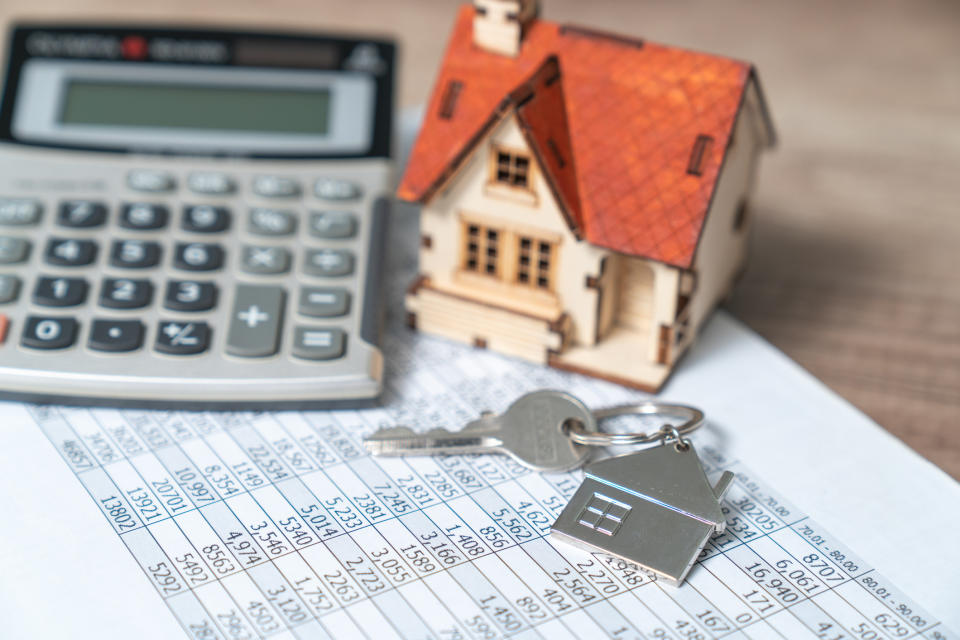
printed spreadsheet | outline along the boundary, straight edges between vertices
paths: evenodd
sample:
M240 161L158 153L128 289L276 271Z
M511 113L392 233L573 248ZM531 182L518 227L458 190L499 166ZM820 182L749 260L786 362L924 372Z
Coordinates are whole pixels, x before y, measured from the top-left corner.
M541 388L571 389L590 406L606 406L640 397L626 389L406 333L394 323L385 345L390 366L383 408L353 411L258 413L186 413L31 406L34 420L78 478L189 637L200 639L419 638L491 640L495 638L630 638L696 640L711 638L818 638L826 640L954 639L958 638L743 465L711 447L698 447L711 480L724 468L737 473L725 502L727 531L712 539L682 588L667 586L617 558L579 551L549 538L550 526L578 486L583 472L539 475L500 455L372 459L361 447L361 437L382 426L459 427L485 409L501 410L523 392Z

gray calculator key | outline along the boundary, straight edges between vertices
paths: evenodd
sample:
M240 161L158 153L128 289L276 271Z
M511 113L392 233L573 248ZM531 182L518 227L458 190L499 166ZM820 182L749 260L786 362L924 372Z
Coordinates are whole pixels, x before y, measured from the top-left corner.
M45 259L48 264L67 267L75 267L88 265L94 262L97 252L97 246L92 240L86 240L51 238L46 245Z
M279 247L245 246L242 253L241 267L244 272L264 275L285 273L290 270L291 256L287 249Z
M344 330L333 328L301 327L295 327L294 336L293 355L299 358L311 360L329 360L342 357L345 353L346 337Z
M40 316L30 316L26 319L21 339L21 345L33 349L51 350L67 348L75 342L79 323L73 318L60 318Z
M182 230L199 233L212 233L224 231L229 228L231 217L230 212L227 208L207 205L184 206L183 218L181 224Z
M18 298L21 284L20 278L12 275L0 275L0 304L13 302Z
M300 183L296 179L271 175L256 176L253 182L253 192L258 196L270 198L275 198L294 197L300 195L301 191Z
M127 177L127 184L130 189L137 191L152 193L160 193L169 192L175 189L176 185L176 180L172 174L164 171L148 170L134 170L129 173Z
M349 311L350 297L346 289L338 288L302 287L300 291L298 306L298 312L303 315L311 317L334 317L346 315Z
M338 239L349 238L355 235L357 226L356 218L352 213L344 211L320 211L311 213L309 231L312 236L327 239Z
M166 226L169 218L169 209L163 205L144 203L133 203L123 205L120 214L118 223L122 228L141 230L153 230L160 229Z
M350 251L338 249L307 250L304 270L307 274L324 277L337 277L352 274L354 266L354 257Z
M0 226L25 226L34 225L39 222L42 211L42 204L38 201L29 199L7 198L0 198Z
M359 184L347 180L327 178L322 178L315 181L314 186L314 193L316 197L321 199L335 201L353 200L359 198L362 194L362 190Z
M229 354L242 357L266 357L274 354L279 350L280 330L282 326L285 292L281 287L238 285L232 310L226 347Z
M296 227L296 216L294 211L269 208L255 208L250 211L248 222L248 231L254 235L277 236L284 236L293 234Z
M86 280L81 278L47 277L40 277L36 282L32 297L34 304L41 306L64 307L76 306L85 302L89 286Z
M188 188L193 192L197 194L208 195L225 195L234 193L236 189L236 184L234 180L226 174L218 172L194 172L189 175L187 180Z
M25 239L8 237L0 237L0 265L21 263L27 260L31 246L29 241Z
M107 205L101 202L86 200L74 200L63 202L59 206L56 223L60 226L75 228L90 228L102 226L106 222L107 212Z

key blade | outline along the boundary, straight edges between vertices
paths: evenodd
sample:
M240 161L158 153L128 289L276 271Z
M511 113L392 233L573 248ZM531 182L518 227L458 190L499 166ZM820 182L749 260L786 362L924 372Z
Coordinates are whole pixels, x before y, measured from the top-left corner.
M416 432L405 426L382 429L363 439L363 445L370 454L380 456L415 456L491 452L500 450L504 443L497 433L500 427L485 417L468 424L462 431L454 432L438 428L425 432Z

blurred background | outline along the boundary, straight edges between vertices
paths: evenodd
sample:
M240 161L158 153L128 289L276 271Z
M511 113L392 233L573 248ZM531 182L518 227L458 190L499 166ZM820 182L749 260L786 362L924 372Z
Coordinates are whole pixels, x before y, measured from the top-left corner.
M956 0L807 0L791 3L756 0L541 0L546 19L577 23L752 61L758 68L780 137L779 148L762 159L758 190L753 203L754 233L750 266L727 307L736 316L894 434L956 478L960 479L960 434L956 425L960 399L960 3ZM456 0L334 0L210 1L180 0L141 4L120 0L2 0L1 18L225 24L254 28L341 29L392 35L401 43L400 107L419 106L426 98L457 7Z

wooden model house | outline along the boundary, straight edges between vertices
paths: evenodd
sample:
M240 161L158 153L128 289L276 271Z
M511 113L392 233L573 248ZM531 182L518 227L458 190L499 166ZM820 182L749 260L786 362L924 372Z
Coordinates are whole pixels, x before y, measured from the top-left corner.
M743 267L749 224L747 203L760 151L773 143L774 134L756 75L748 63L537 19L535 0L480 0L461 9L398 194L401 199L422 204L420 276L406 296L410 322L419 330L652 391L659 388L712 309L727 294Z

